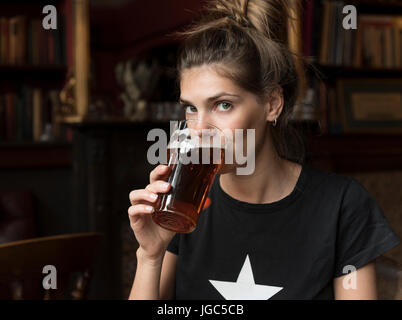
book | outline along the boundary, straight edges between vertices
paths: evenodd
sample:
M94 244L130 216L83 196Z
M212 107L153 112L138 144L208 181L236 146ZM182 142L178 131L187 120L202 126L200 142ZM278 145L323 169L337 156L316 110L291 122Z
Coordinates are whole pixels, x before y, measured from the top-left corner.
M6 116L5 103L4 96L2 95L0 95L0 141L2 141L6 139L6 129L5 131L6 125Z
M313 29L314 1L312 0L305 0L304 7L305 8L303 14L303 34L304 38L303 49L304 56L311 56L312 54L312 45Z
M398 68L402 68L402 47L401 49L402 43L402 17L400 16L398 17L392 17L392 21L393 35L395 51L395 66Z
M8 19L4 17L0 17L0 64L8 64L9 62L9 21Z
M312 43L312 53L311 53L314 58L314 60L318 62L319 61L320 49L321 31L323 30L319 27L322 25L322 19L323 5L321 1L314 0L313 3L314 3L313 8L313 26L316 26L313 28Z
M327 0L323 2L323 16L321 26L322 31L321 34L321 42L320 49L319 62L322 64L327 64L328 60L328 48L329 44L330 22L330 2Z
M335 65L336 57L336 47L338 39L338 29L339 17L337 13L338 2L332 1L330 3L330 25L329 46L329 50L327 59L327 63L331 65Z
M21 96L23 101L24 113L22 127L23 127L22 132L23 140L27 141L31 141L32 139L33 123L33 118L32 97L32 88L29 87L24 85L21 90Z
M35 88L32 93L32 97L33 119L33 140L38 142L43 131L43 125L42 106L43 108L42 101L42 94L41 89L37 88Z
M47 38L47 49L48 63L51 64L55 64L56 60L55 53L55 30L49 29L51 30L46 30Z
M22 64L26 62L26 49L27 45L26 22L26 18L23 16L16 16L9 19L9 47L8 62L11 64Z
M14 17L9 20L9 29L8 27L9 35L9 44L8 59L8 63L11 64L16 64L17 62L17 50L18 42L17 44L18 26L18 22L17 18Z
M342 1L343 2L338 2L336 8L336 14L338 18L337 21L337 25L335 26L337 29L337 35L335 39L336 39L335 59L334 64L339 66L343 64L344 39L344 35L346 30L343 27L343 13L342 11L344 6L344 2Z
M385 28L384 27L383 33L384 31L384 40L385 44L384 49L384 57L385 62L384 64L386 68L391 68L395 66L394 60L393 57L393 45L392 28L393 27L389 26Z
M16 101L16 97L15 93L8 93L6 94L5 95L5 118L6 128L5 126L6 132L6 140L10 140L12 141L16 139L17 135L16 129L17 125L17 118Z

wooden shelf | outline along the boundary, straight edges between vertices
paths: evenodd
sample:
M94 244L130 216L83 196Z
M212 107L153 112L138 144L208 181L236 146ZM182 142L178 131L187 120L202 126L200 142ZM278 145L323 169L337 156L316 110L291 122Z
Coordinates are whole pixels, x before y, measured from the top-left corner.
M63 142L0 142L0 168L19 168L23 167L27 168L32 167L68 167L72 165L72 144Z
M35 77L39 76L43 78L48 77L49 81L51 81L56 77L64 78L67 72L67 67L63 65L34 65L25 64L21 65L0 65L0 79L6 79L6 80L10 78L10 76L14 78L19 78L22 76Z

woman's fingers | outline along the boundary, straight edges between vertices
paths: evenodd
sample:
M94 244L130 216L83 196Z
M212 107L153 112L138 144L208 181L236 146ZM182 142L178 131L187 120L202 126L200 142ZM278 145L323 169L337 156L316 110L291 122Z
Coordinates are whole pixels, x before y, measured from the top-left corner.
M130 217L133 217L137 215L144 214L149 214L153 212L154 210L155 209L151 206L143 204L139 204L131 206L130 206L128 210L128 213Z
M137 205L130 206L128 210L129 219L130 219L132 225L134 225L143 215L150 214L154 211L154 208L152 206L144 204L135 204Z
M140 202L146 202L155 203L158 197L158 195L150 190L142 189L137 189L139 190L134 190L130 192L129 197L131 204L134 205Z
M170 169L168 166L164 165L158 165L155 169L150 172L150 183L152 184L154 181L159 180L166 180L163 178L167 178L167 177L170 171Z
M139 219L144 215L151 214L154 210L154 206L158 198L158 194L168 192L170 189L170 184L163 180L168 177L170 172L170 168L165 165L160 165L150 172L150 184L144 189L139 189L131 191L129 195L130 202L132 206L128 208L128 213L132 226L136 225L138 229L138 223L142 224L144 219Z
M165 193L169 191L170 187L170 183L167 182L162 180L157 180L147 186L145 189L149 192L153 194L161 193Z

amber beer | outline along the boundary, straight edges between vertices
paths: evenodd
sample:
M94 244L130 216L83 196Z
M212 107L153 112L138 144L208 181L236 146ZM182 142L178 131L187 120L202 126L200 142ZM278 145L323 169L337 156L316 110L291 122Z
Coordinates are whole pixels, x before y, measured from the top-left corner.
M187 159L197 159L189 163L183 163L180 158L180 150L176 149L168 149L169 166L171 171L168 181L171 185L169 192L165 194L161 194L155 207L155 211L152 215L153 220L162 227L169 230L180 233L188 233L194 230L198 221L199 215L203 207L209 191L216 174L223 162L224 156L224 148L209 147L195 147L187 151ZM205 161L205 155L207 159L210 161ZM202 153L206 152L203 158Z

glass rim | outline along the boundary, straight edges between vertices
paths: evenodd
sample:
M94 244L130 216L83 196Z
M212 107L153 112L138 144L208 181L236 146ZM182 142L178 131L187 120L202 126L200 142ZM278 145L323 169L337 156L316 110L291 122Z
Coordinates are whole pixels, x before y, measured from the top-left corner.
M197 119L184 119L180 120L176 120L175 122L177 122L181 124L182 123L193 122L191 121L196 122L202 122L208 125L213 127L213 128L217 129L222 132L223 132L223 130L215 125L210 123L211 122L207 122ZM209 129L207 128L203 128L200 130L205 129Z
M226 142L226 137L223 130L208 122L197 120L199 119L189 119L185 120L176 120L174 126L170 128L172 129L169 139L168 143L167 148L172 148L172 143L174 146L173 148L179 147L174 144L186 143L183 141L180 142L178 138L183 130L183 133L192 137L191 130L200 130L202 134L200 135L204 138L203 130L212 130L216 132L213 136L213 143L208 143L204 146L216 145L217 141L215 137L216 137L220 140L219 145L222 148L226 148L227 140ZM192 128L187 125L190 122L201 122L207 126L202 128ZM203 139L200 145L204 145L205 141ZM200 136L196 134L193 137ZM197 140L197 147L199 141ZM194 140L191 137L190 140ZM221 141L223 137L224 141ZM211 136L209 135L205 137Z

